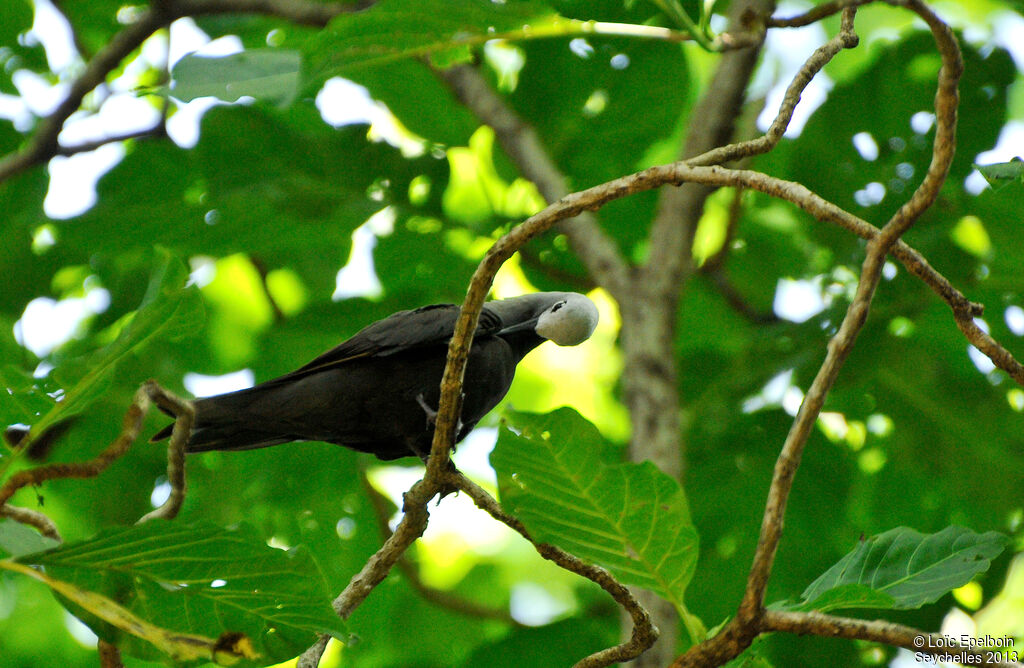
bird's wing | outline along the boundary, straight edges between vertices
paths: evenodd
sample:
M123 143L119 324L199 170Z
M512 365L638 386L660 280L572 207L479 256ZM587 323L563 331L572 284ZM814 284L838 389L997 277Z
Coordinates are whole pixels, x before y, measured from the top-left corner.
M397 312L364 328L347 340L296 370L276 380L292 379L338 366L354 359L389 355L402 351L430 345L447 344L453 334L460 307L453 304L435 304L411 310ZM502 319L485 305L480 316L475 336L485 336L501 330L503 326Z

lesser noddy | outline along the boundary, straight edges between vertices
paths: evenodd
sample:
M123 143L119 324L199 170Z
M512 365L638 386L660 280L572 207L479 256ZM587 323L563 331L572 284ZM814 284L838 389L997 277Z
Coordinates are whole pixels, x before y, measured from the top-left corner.
M187 452L254 449L295 441L324 441L371 453L383 460L429 455L433 434L433 421L449 344L459 312L459 305L437 304L393 314L366 327L347 340L293 372L246 389L195 400L196 419L186 447ZM459 426L455 441L460 441L508 393L518 361L547 339L561 346L574 346L588 339L598 323L598 310L587 296L569 292L546 292L487 302L482 309L466 366ZM170 436L171 424L152 437L154 441Z

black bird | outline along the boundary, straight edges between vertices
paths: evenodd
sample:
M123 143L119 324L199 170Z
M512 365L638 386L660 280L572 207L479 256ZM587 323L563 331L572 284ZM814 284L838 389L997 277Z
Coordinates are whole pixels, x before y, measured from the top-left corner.
M254 449L295 441L324 441L371 453L383 460L429 455L433 432L433 423L448 346L460 309L454 304L439 304L396 313L368 326L344 342L295 371L244 390L195 400L196 419L186 447L187 452ZM577 345L590 337L598 321L598 311L589 298L577 293L547 292L488 302L482 309L467 363L457 443L508 393L518 361L547 339L563 346ZM170 436L171 424L152 437L153 442Z

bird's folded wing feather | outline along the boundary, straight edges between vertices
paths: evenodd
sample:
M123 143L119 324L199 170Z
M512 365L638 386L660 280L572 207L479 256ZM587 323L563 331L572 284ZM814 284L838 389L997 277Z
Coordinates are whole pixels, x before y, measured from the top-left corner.
M296 370L276 380L291 379L317 372L360 358L391 355L397 352L430 345L447 344L453 334L460 307L453 304L437 304L410 310L397 312L364 328L347 340ZM475 336L485 336L501 330L503 326L501 318L485 306L481 312Z

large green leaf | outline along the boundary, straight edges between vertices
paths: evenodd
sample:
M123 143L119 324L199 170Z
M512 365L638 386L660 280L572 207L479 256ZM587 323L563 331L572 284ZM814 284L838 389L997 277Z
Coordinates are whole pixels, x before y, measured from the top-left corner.
M697 536L690 519L686 498L678 483L648 462L637 464L609 463L611 452L594 426L570 408L561 408L545 416L514 412L509 415L511 426L503 427L490 461L499 475L502 502L527 525L538 541L552 543L584 559L605 567L623 582L651 589L684 611L683 595L696 566Z
M156 521L135 526L108 528L94 538L14 559L17 564L45 568L46 578L60 584L55 589L67 597L65 584L75 588L72 608L101 636L116 642L132 654L149 657L154 652L132 637L112 637L109 622L123 610L148 623L176 633L219 639L226 634L242 634L263 662L285 660L305 650L321 632L343 637L345 627L331 609L322 574L306 550L285 551L272 548L248 526L224 529L207 524L187 524ZM91 592L101 597L79 596L77 591Z
M896 528L866 540L808 586L802 595L803 601L793 608L824 611L841 608L913 609L934 602L953 589L967 583L976 575L987 570L992 560L1002 552L1008 543L1007 536L996 532L977 533L962 527L951 526L937 533L927 535L905 527Z

